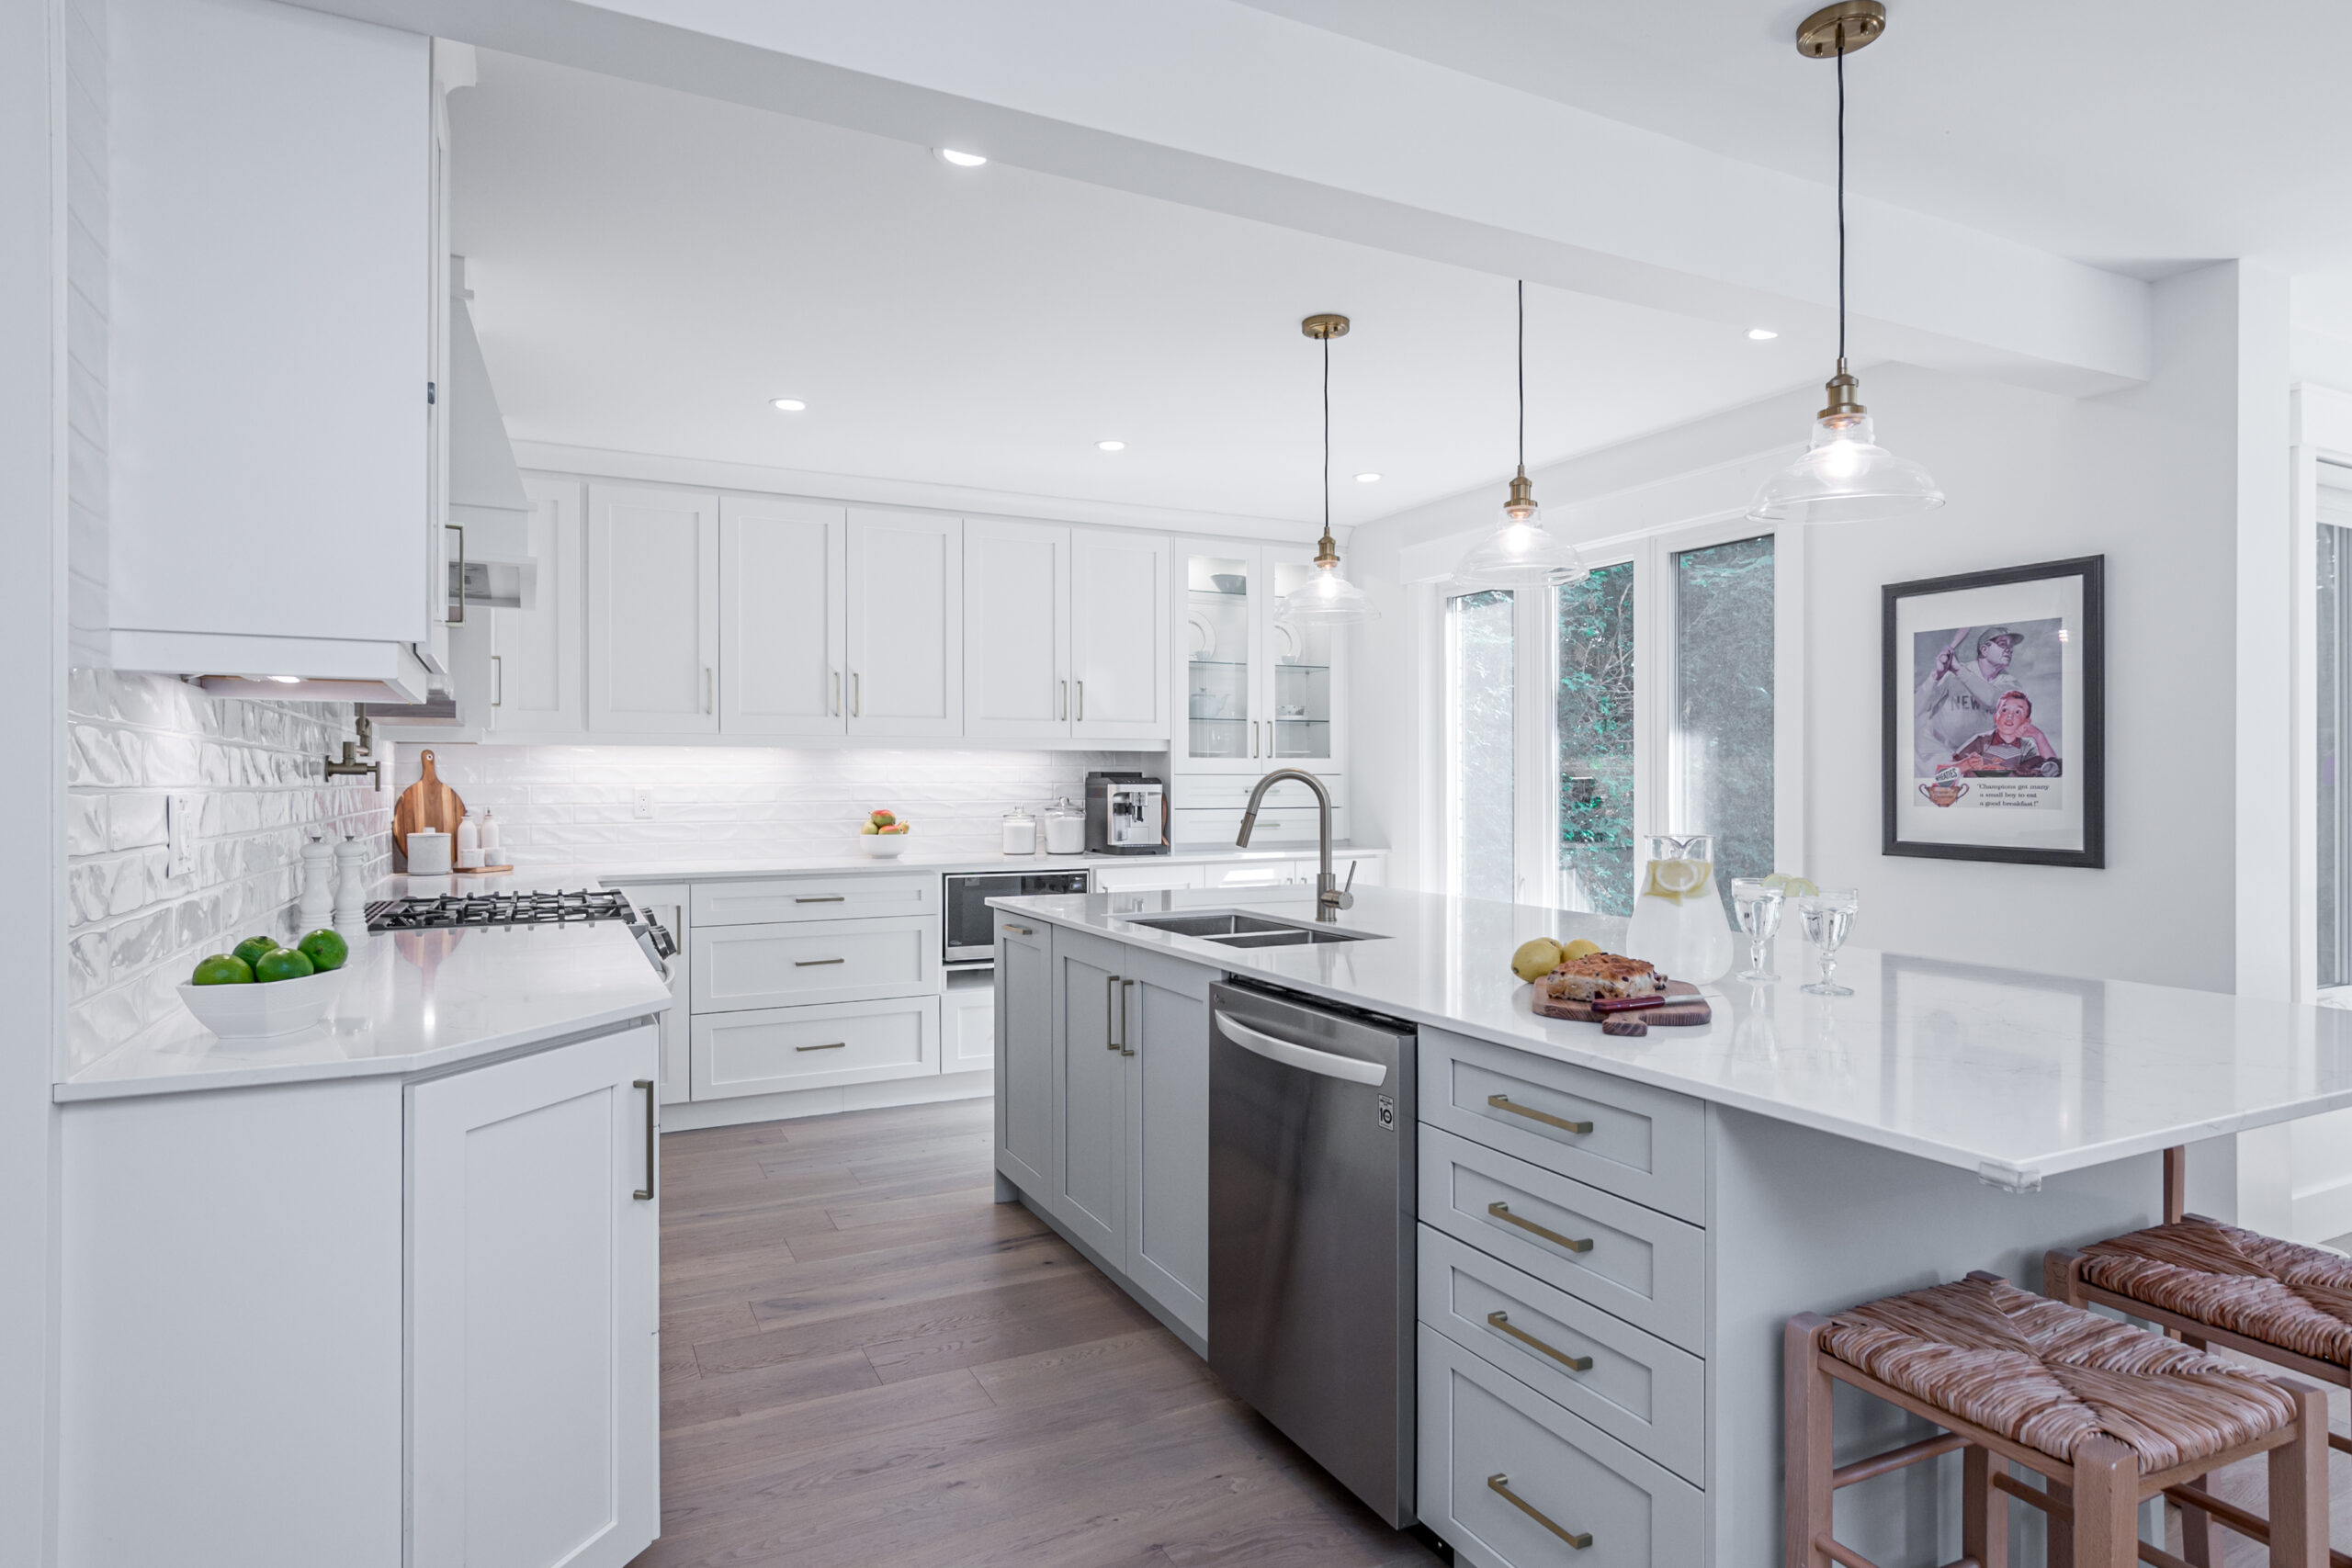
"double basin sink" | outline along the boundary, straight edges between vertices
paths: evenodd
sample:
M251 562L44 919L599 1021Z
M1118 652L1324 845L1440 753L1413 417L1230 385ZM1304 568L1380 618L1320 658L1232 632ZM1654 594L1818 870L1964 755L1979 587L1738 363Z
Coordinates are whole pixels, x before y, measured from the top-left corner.
M1333 926L1283 920L1238 911L1206 911L1198 913L1132 918L1126 923L1179 935L1193 937L1231 948L1261 948L1313 945L1366 940L1376 933L1343 930Z

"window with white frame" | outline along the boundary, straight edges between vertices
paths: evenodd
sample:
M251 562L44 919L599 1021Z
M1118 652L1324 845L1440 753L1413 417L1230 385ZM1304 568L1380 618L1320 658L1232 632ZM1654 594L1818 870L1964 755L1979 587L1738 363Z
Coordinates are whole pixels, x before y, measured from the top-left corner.
M1730 522L1685 527L1587 550L1589 576L1556 591L1443 594L1443 850L1450 892L1621 915L1631 912L1641 834L1712 832L1721 889L1734 877L1802 868L1797 709L1781 693L1794 690L1801 576L1781 535Z

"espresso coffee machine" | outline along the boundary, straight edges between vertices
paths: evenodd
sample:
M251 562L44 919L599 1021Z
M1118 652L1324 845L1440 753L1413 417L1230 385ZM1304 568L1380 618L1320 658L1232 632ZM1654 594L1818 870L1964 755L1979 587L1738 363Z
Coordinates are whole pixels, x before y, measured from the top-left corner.
M1109 854L1167 854L1170 851L1169 807L1163 782L1136 773L1099 772L1087 774L1085 782L1086 841L1088 852Z

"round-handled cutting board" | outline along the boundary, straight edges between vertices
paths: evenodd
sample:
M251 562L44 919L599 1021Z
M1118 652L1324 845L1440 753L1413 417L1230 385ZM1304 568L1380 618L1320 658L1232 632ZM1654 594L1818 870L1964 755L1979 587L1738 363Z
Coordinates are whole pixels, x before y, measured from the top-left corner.
M393 809L391 831L397 847L405 860L407 836L413 830L439 830L452 834L452 841L464 815L464 805L455 791L437 777L435 751L427 748L421 754L422 776L401 794Z

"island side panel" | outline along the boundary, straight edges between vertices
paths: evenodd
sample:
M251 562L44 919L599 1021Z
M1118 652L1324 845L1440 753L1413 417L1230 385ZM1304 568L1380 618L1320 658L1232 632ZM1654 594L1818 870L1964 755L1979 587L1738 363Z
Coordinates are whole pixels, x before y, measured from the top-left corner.
M1710 1437L1708 1500L1717 1568L1778 1568L1781 1559L1781 1328L1800 1311L1831 1313L1866 1300L1990 1270L2039 1292L2045 1250L2077 1246L2156 1222L2161 1200L2160 1156L2145 1155L2052 1179L2040 1191L2013 1195L1961 1170L1740 1111L1710 1108L1713 1317L1708 1352ZM1838 1540L1888 1568L1949 1562L1960 1552L1957 1454L1859 1484L1839 1494L1835 1518ZM1928 1428L1841 1385L1838 1388L1836 1460L1842 1464L1927 1433ZM2032 1509L2009 1509L2018 1561L2039 1561L2040 1520Z

